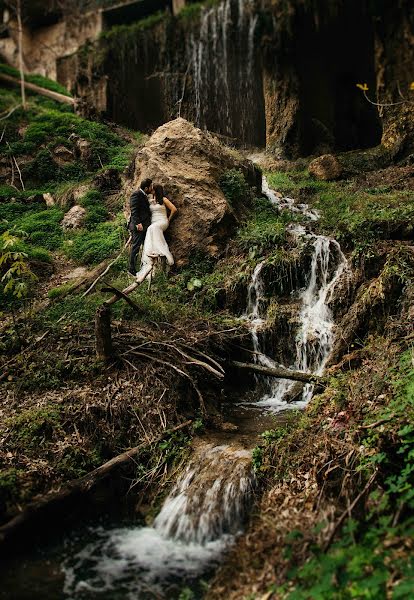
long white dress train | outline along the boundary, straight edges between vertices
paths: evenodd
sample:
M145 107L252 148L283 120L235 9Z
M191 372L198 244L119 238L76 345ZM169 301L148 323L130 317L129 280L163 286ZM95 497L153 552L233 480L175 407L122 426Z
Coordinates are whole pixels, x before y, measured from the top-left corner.
M141 268L137 275L137 281L141 283L148 275L152 269L155 259L159 257L165 256L169 265L174 264L174 260L164 236L164 231L168 228L169 224L167 214L167 210L164 204L161 205L154 200L150 200L151 220L151 225L148 227L143 248L141 263Z

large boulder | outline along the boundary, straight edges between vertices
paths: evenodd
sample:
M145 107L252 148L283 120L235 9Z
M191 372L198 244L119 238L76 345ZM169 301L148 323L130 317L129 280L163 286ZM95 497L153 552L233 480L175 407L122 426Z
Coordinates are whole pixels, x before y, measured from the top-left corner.
M158 128L138 154L135 165L134 188L138 188L141 180L149 177L155 182L164 185L166 196L178 207L178 213L166 235L177 264L181 265L187 262L194 250L199 249L213 256L219 255L237 225L239 218L246 210L245 204L249 199L241 199L238 204L229 205L219 185L220 178L228 169L241 169L247 181L251 185L261 189L261 173L250 161L243 159L234 151L222 145L214 136L195 127L185 119L179 118Z

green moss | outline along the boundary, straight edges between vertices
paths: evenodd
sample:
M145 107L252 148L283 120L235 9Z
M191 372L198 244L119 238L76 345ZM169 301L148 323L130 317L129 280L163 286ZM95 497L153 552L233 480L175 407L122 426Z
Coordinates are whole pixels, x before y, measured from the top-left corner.
M133 23L126 25L117 25L106 31L101 34L101 39L105 41L109 46L123 42L129 39L136 39L136 35L144 31L152 29L160 23L169 19L169 14L166 12L158 12Z
M65 295L70 292L72 288L76 285L72 282L69 282L57 287L52 288L48 292L48 297L53 300L54 299L59 298Z
M61 247L63 236L62 229L60 224L64 215L63 211L56 207L45 209L38 211L28 212L15 221L15 225L18 229L27 233L27 238L33 245L40 246L49 250L55 250Z
M117 221L111 222L99 223L95 230L74 232L71 240L67 240L64 245L64 250L68 257L71 258L80 264L95 264L100 262L112 255L116 251L120 251L124 241L124 237L125 229L122 224L121 219Z
M44 77L40 75L32 74L26 74L25 79L26 81L55 92L68 96L70 96L68 90L58 83L54 81ZM20 72L16 69L8 65L0 63L0 73L2 73L18 79L20 80Z
M39 408L33 408L24 410L18 415L12 418L6 419L6 424L12 434L12 445L16 447L21 444L27 449L31 449L35 448L39 445L51 440L54 432L60 428L61 409L55 405L50 405Z
M108 212L106 208L102 194L96 190L91 190L79 200L79 204L87 210L85 221L85 227L90 230L95 229L98 224L105 222L108 218Z
M212 7L218 5L220 2L220 0L206 0L202 2L197 2L185 5L179 13L178 15L178 19L186 21L187 20L194 20L198 19L201 13L204 9Z

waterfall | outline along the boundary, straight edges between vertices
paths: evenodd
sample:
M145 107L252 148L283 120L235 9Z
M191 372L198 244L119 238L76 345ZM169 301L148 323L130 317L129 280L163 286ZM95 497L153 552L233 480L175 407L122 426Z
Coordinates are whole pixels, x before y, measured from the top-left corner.
M152 527L126 527L109 530L101 528L93 530L93 541L65 561L64 568L66 576L65 593L72 598L90 598L94 593L115 591L124 598L146 598L145 593L150 588L157 591L158 597L170 598L170 594L162 595L176 580L191 580L216 563L225 549L242 529L254 487L254 478L251 462L251 452L240 447L225 445L202 444L195 451L192 458L165 501Z
M192 30L188 52L188 59L192 76L193 97L187 110L190 110L197 126L251 143L263 144L265 133L263 92L260 70L256 68L257 59L255 42L258 20L254 0L223 0L221 3L201 10L198 26ZM259 128L258 123L263 123Z
M334 340L334 320L330 306L335 288L339 280L349 272L348 262L337 241L328 237L307 232L303 224L294 224L290 225L290 232L304 243L312 244L312 258L306 286L300 293L301 307L299 318L299 325L295 340L295 361L289 365L279 365L298 371L308 372L321 375L331 352ZM249 319L253 346L258 362L267 366L275 366L275 362L265 354L260 338L260 328L265 322L260 311L260 301L264 296L265 283L261 277L265 261L263 261L256 266L248 289L247 308L247 315ZM285 401L286 395L296 384L288 380L272 380L266 379L268 390L258 404L276 411L292 408L300 408L306 406L313 394L314 386L310 384L305 385L299 401L290 403ZM272 204L279 209L286 209L302 215L304 222L316 221L320 216L306 204L295 204L294 199L280 197L271 190L265 177L263 177L262 190Z

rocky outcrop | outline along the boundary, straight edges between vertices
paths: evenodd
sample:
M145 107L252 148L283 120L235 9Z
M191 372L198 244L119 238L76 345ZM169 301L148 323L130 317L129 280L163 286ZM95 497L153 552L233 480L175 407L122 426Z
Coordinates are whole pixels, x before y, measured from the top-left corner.
M251 162L237 157L235 153L221 144L215 137L196 128L186 120L179 118L164 125L155 132L137 156L134 180L134 187L138 187L141 180L147 177L164 186L166 195L177 207L179 211L167 235L172 252L178 265L185 264L196 248L213 256L219 255L237 224L240 216L246 209L242 200L238 205L230 206L220 188L219 182L220 178L226 170L237 168L242 170L248 182L252 185L261 186L260 174Z

